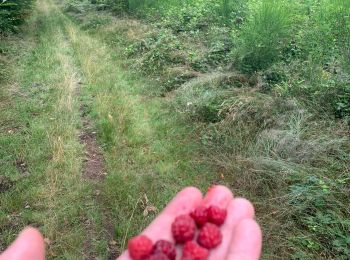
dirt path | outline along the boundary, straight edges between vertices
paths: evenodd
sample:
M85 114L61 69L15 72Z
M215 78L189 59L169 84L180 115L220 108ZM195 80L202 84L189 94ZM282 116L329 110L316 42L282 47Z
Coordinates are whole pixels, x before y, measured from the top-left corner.
M93 123L86 113L86 107L83 103L80 109L82 122L83 126L79 135L80 141L84 147L84 155L82 170L82 174L86 182L90 182L93 188L93 202L98 209L100 191L99 187L103 182L107 174L106 172L104 159L101 148L97 140L96 131L93 126ZM85 224L87 235L84 245L84 257L88 260L93 260L97 258L97 256L92 247L93 241L96 236L96 229L92 219L86 218ZM106 231L105 234L107 241L109 241L107 250L108 252L107 259L115 259L117 250L114 243L113 226L111 222L109 221L107 212L102 212L102 223Z
M81 106L81 116L83 127L79 135L80 141L84 147L84 156L82 168L82 174L85 181L90 182L93 187L93 201L92 203L96 205L100 191L97 188L96 184L104 180L105 174L104 160L99 146L96 139L96 133L93 129L91 125L91 121L87 118L84 111L83 106ZM85 226L87 235L84 244L84 258L90 260L96 259L96 255L92 249L93 240L96 235L95 225L92 219L86 218L85 222Z
M110 228L104 226L104 217L99 208L98 197L100 192L98 187L103 183L105 176L104 160L101 149L96 139L96 134L92 122L86 114L84 100L81 93L84 87L82 83L84 76L77 65L69 36L67 32L70 23L53 1L38 1L35 21L39 38L36 39L39 45L33 53L41 52L39 58L31 66L40 68L44 75L38 79L44 82L36 85L48 85L47 93L50 104L50 114L42 116L41 125L47 129L45 138L48 142L48 150L51 154L48 158L42 179L42 204L46 209L38 219L42 219L43 230L48 246L48 257L64 256L70 259L98 259L110 255L108 241L113 240L113 235L108 232ZM30 207L39 207L32 203L26 203ZM100 252L95 248L101 247ZM32 77L27 80L32 82Z
M97 141L96 132L94 128L93 123L86 113L87 106L83 101L81 94L83 87L84 89L83 77L76 66L72 55L62 55L61 58L64 69L71 72L68 84L66 84L65 94L62 98L64 103L68 105L68 112L72 113L72 99L76 99L79 105L80 121L82 125L80 129L78 138L83 147L83 152L81 173L84 181L92 188L92 196L88 196L85 205L89 206L93 205L93 210L99 210L99 199L100 191L98 187L102 184L106 176L104 159L101 148ZM87 216L84 223L86 236L85 238L84 245L83 255L85 259L92 260L98 258L94 245L94 240L100 236L96 235L98 231L95 222L93 218L89 218L89 214L86 214ZM101 214L103 229L106 230L104 237L108 241L113 241L113 229L106 216L107 212L98 212L94 214ZM113 244L109 243L107 250L109 259L114 259L116 250ZM61 40L60 44L63 48L71 50L70 42L68 36ZM51 6L52 11L56 12L60 15L62 15L56 6ZM61 26L65 29L66 23L62 22ZM89 212L89 207L84 211Z

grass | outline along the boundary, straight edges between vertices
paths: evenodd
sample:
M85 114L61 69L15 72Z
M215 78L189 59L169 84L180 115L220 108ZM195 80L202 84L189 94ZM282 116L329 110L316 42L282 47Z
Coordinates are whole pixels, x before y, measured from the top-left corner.
M138 233L154 218L156 212L152 212L146 216L143 213L147 206L153 205L159 210L163 208L173 195L183 187L190 185L195 185L204 189L215 180L216 176L208 168L201 157L197 144L190 141L193 137L193 127L185 124L180 118L169 110L163 98L148 96L146 91L149 87L148 82L141 81L124 71L118 57L103 43L72 26L68 31L71 38L75 53L86 79L86 88L83 95L91 105L91 116L96 123L96 126L104 148L108 174L105 182L101 187L101 203L108 209L114 227L118 245L120 251L125 243L124 237L129 237Z
M263 259L291 258L296 259L318 258L322 259L345 258L349 255L347 235L349 231L347 200L347 190L349 186L349 128L346 118L335 120L331 108L320 101L326 98L329 105L332 91L337 91L347 82L345 74L340 82L330 74L325 78L325 69L311 62L302 63L298 48L296 54L286 53L294 42L284 38L291 22L298 25L292 30L299 30L305 10L299 14L301 6L293 4L293 10L298 16L288 17L284 15L287 9L272 1L264 1L266 9L254 9L258 16L247 17L247 23L234 28L252 43L257 36L253 25L257 23L264 32L261 41L266 49L273 54L267 69L248 74L230 68L230 51L257 55L253 57L265 63L264 52L259 52L254 45L232 47L227 41L227 28L222 29L214 36L215 25L211 28L198 28L196 24L185 24L180 31L168 24L169 16L157 23L131 18L114 18L107 12L97 12L92 9L76 19L82 27L94 37L104 40L124 61L122 65L146 75L153 84L147 84L142 92L152 96L164 96L168 106L177 111L170 116L183 117L189 125L195 125L195 137L200 138L201 143L199 151L216 173L215 181L231 187L236 195L249 197L257 207L257 217L263 228L264 238ZM279 9L274 15L277 25L263 15L271 11L270 4ZM274 33L281 40L271 47L269 36ZM100 20L110 21L100 26L89 26L89 22L95 24ZM135 199L125 210L132 211L137 204ZM217 54L219 63L213 62ZM147 187L144 180L140 186ZM305 75L306 70L312 78ZM314 85L319 91L313 90Z
M247 22L243 24L241 31L238 33L236 45L239 46L235 52L237 52L237 59L241 62L240 66L247 67L242 69L254 71L264 69L270 66L279 58L282 47L291 40L290 37L292 25L292 15L293 9L291 4L281 4L282 1L266 0L256 3L251 8L251 15L247 18Z
M4 105L11 115L7 115L6 130L13 123L11 119L20 120L17 124L23 126L23 130L10 135L2 130L1 141L4 145L1 168L14 182L13 186L1 194L2 205L1 214L2 219L1 232L5 236L0 247L5 248L23 226L30 224L39 227L48 240L48 258L81 259L87 253L103 259L117 252L107 252L111 248L119 253L124 249L126 239L137 233L149 223L177 191L188 185L195 185L205 190L216 178L199 153L198 145L190 140L194 138L193 126L187 125L168 108L164 99L147 95L148 83L125 71L117 56L108 46L84 32L62 14L52 1L39 1L30 24L36 33L26 35L26 41L33 42L33 46L17 61L21 64L12 80L21 86L13 101L13 107L8 103L9 95L4 96ZM81 105L86 106L88 115L95 126L104 155L107 178L99 183L91 183L82 177L82 167L84 148L79 141L78 135L82 126L79 109ZM14 165L18 157L28 166L29 176L22 177ZM88 219L93 223L93 232L89 232L85 224ZM85 243L88 236L91 243L90 252L86 252ZM145 212L151 205L156 207L157 211ZM94 190L98 190L100 194L97 199L93 196ZM84 83L78 91L77 83L80 79ZM107 240L111 232L113 240Z
M17 50L23 55L16 61L18 65L15 71L15 75L8 84L3 101L5 113L1 113L3 122L1 134L1 171L5 173L5 178L12 182L12 187L1 193L1 230L2 236L1 249L5 247L25 225L33 225L39 227L48 240L48 258L59 257L81 259L83 254L83 245L86 235L84 222L90 210L84 204L91 199L92 191L90 184L82 180L81 171L83 152L83 148L77 138L81 125L79 111L79 103L75 94L76 78L76 72L70 56L71 50L69 44L65 38L61 27L59 13L52 7L50 2L38 2L35 13L28 25L33 29L33 34L26 35L26 41L32 44L24 52Z
M79 19L69 19L53 1L38 1L23 39L9 48L7 42L1 45L0 64L6 64L0 71L2 76L0 98L0 159L0 196L1 204L0 217L1 249L5 248L20 230L27 224L39 227L48 240L48 258L81 259L88 255L98 259L105 259L122 252L128 238L140 232L179 190L188 185L195 185L204 191L211 183L221 183L230 187L237 196L245 196L253 201L257 210L257 217L264 231L264 244L263 259L291 258L296 259L323 259L348 258L349 210L347 206L349 183L349 126L346 120L335 119L325 108L316 107L318 98L309 100L301 95L302 91L310 94L313 79L302 76L304 72L314 77L321 87L328 86L335 76L315 63L315 70L328 77L320 78L311 65L301 70L299 61L280 63L280 57L286 50L279 45L272 49L271 66L265 70L246 75L229 67L230 53L234 51L229 28L203 27L202 19L208 11L205 4L188 10L178 9L165 18L164 23L150 24L140 20L114 17L108 12L97 11L86 2L79 3ZM79 142L79 133L84 129L81 107L97 133L98 142L103 152L106 178L99 181L90 181L83 177L84 146ZM251 17L245 25L235 24L248 43L255 23L265 30L262 41L266 46L271 27L264 27L270 20L263 19L269 8L257 11L259 19ZM273 30L282 42L285 34L284 8L273 17L279 22ZM169 23L169 17L184 17L189 13L195 18L180 31L178 25ZM242 50L242 54L251 53L255 48Z
M317 256L321 258L333 258L339 255L344 256L348 254L345 246L347 242L343 239L348 229L346 222L349 212L346 205L346 196L349 155L348 138L343 134L349 132L347 124L335 123L326 118L316 118L309 112L302 109L298 103L288 101L265 95L248 93L237 96L229 106L230 116L218 124L212 126L205 133L208 151L217 165L221 166L226 177L224 183L230 185L236 192L250 198L255 204L257 208L257 215L263 225L265 240L264 257L268 259L282 256L307 258L313 256ZM342 241L338 245L336 241Z

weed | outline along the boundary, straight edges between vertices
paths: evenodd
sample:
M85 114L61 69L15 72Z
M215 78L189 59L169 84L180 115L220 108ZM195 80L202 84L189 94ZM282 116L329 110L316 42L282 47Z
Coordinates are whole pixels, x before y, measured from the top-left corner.
M135 65L141 68L145 71L154 73L164 68L166 64L170 63L175 64L181 62L181 56L174 55L181 47L180 43L176 37L168 30L164 30L157 32L157 34L152 33L146 40L142 41L127 48L127 53L130 55L144 53L142 59L138 61Z

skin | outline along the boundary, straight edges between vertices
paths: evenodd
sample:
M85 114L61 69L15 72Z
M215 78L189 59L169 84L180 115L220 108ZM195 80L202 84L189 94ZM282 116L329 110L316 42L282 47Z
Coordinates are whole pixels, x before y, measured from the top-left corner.
M222 208L226 208L228 213L227 218L221 229L223 237L223 241L218 248L211 250L210 259L245 260L254 260L259 259L261 251L262 239L261 229L254 219L254 209L252 205L248 200L241 198L234 198L232 192L227 188L223 186L213 186L208 191L204 198L199 190L193 187L188 187L179 192L163 211L142 233L152 239L154 242L160 239L168 240L173 242L170 226L176 216L189 213L195 208L200 205L216 205ZM45 259L45 250L43 237L35 228L26 228L6 251L0 255L0 260L41 260ZM132 260L126 250L117 260Z

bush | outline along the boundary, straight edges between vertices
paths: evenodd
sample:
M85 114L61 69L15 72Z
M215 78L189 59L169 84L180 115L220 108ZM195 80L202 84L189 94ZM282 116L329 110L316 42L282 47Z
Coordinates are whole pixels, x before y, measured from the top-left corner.
M311 57L315 63L316 61L324 65L331 59L335 57L347 65L350 61L350 2L346 0L322 0L319 4L315 4L309 16L309 20L304 29L302 30L300 43L303 54L305 58Z
M156 34L154 33L150 33L147 38L142 41L133 44L127 47L126 52L129 57L142 54L141 60L133 61L136 68L140 68L144 71L148 73L156 73L165 69L165 65L170 63L174 64L181 63L183 57L175 55L181 47L179 40L171 31L167 29L163 29Z
M312 9L306 29L302 31L300 43L301 53L301 58L306 61L310 68L314 68L306 77L313 86L310 97L321 97L321 101L330 104L332 109L337 117L346 118L350 118L350 81L348 73L350 72L350 2L346 0L323 0Z
M129 0L109 0L108 2L112 8L112 12L113 11L116 13L120 13L125 12L129 10Z
M1 2L0 5L0 34L8 33L9 32L15 32L18 30L18 26L22 24L25 19L28 15L30 11L32 3L32 0L6 0Z
M166 11L163 19L162 20L163 25L172 29L176 32L196 30L200 30L201 29L206 28L211 24L216 23L218 16L212 15L213 9L213 2L211 1L200 0L193 3L189 3L182 6L171 8Z
M273 0L263 0L262 2L251 7L251 14L248 18L247 22L243 25L242 30L234 32L234 40L237 47L236 52L236 56L239 60L242 69L250 71L265 69L279 59L282 49L290 39L291 25L291 19L290 6L286 5L283 1Z
M200 29L209 24L229 25L236 22L237 18L241 20L245 12L246 1L242 0L181 0L177 1L165 0L129 0L130 11L145 15L149 15L154 18L155 17L160 18L168 24L168 26L176 30L193 30Z

